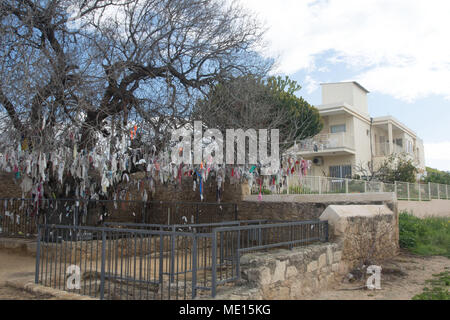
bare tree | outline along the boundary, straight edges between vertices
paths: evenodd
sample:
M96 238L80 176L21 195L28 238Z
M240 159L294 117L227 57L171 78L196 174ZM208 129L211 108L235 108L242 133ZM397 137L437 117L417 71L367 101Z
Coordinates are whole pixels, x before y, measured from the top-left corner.
M244 130L251 129L280 129L280 149L282 153L294 145L294 140L301 140L317 134L322 128L321 120L317 110L301 98L296 97L293 93L301 88L292 80L272 77L264 79L252 76L245 76L222 82L210 90L208 96L197 103L192 114L192 118L203 121L208 127L217 128L223 132L227 129L239 128Z
M0 73L0 103L6 112L2 114L2 126L11 129L12 141L27 139L33 148L50 149L61 142L78 143L79 148L89 150L95 145L97 132L109 137L113 127L111 117L115 117L114 131L119 136L127 133L129 123L140 123L144 133L142 139L162 149L168 129L182 125L186 121L194 102L206 92L210 85L220 80L249 73L262 73L270 67L270 63L259 57L255 50L261 43L262 29L255 19L236 4L221 0L53 0L43 2L36 0L4 0L0 6L0 38L2 42Z

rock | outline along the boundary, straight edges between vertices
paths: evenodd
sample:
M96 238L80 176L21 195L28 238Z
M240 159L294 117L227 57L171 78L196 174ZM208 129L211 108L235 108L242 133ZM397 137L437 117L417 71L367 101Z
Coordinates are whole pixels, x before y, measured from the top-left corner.
M342 256L342 251L336 251L335 253L334 251L333 260L335 262L339 262L341 260Z
M319 256L318 263L318 267L321 268L325 266L326 266L327 262L327 258L326 254L322 254Z
M328 245L327 250L327 254L326 252L327 258L327 262L330 266L333 262L333 252L330 245L329 247Z
M310 262L307 266L307 272L312 272L318 269L318 265L317 261L314 261Z
M288 266L286 272L286 278L288 278L293 277L297 275L297 270L295 266Z
M272 280L274 282L280 281L284 281L285 280L286 262L287 261L282 261L276 260L276 265Z

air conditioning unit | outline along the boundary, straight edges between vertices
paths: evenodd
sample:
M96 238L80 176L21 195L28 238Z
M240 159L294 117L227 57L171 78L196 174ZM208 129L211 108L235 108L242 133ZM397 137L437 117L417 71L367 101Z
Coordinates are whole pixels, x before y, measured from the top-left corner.
M313 164L317 166L321 166L323 163L323 158L321 157L315 157L313 160Z

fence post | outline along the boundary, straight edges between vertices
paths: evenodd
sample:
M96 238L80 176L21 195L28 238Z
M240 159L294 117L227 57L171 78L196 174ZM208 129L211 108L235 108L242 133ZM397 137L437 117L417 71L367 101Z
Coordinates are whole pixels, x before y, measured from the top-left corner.
M348 194L348 179L345 179L345 186L346 194Z
M416 184L418 185L418 193L419 201L421 201L421 184L420 183Z
M237 238L236 255L236 273L237 279L240 279L240 244L240 230L238 230Z
M437 185L438 195L438 199L440 199L440 184L435 184Z
M234 204L234 208L235 218L234 216L236 222L238 219L238 208L237 204Z
M290 194L289 185L289 172L286 178L287 190L287 194L289 195Z
M75 202L74 222L74 226L78 226L79 224L79 202L77 199Z
M397 199L399 199L398 194L398 192L397 181L394 181L394 191Z
M446 198L448 201L448 185L446 185Z
M172 227L172 232L173 232L170 237L171 241L170 264L170 282L173 283L174 281L174 269L175 263L174 258L175 252L175 238L174 234L176 230L175 231L175 226Z
M38 234L36 252L36 257L35 276L35 283L38 284L39 282L39 277L40 259L40 254L41 236L41 228L39 224L38 225ZM45 235L45 232L44 233Z
M409 202L410 200L410 184L411 183L407 182L407 196Z
M319 196L322 192L321 191L321 176L318 176L318 186Z
M212 297L215 298L216 294L216 289L217 285L216 278L217 280L216 260L217 242L217 236L216 232L213 233L212 246L212 280L211 278L212 283L211 287Z
M429 181L428 185L429 197L430 202L432 200L431 189L431 183Z
M192 239L193 237L193 244L192 263L192 299L196 299L195 298L197 294L197 288L196 284L197 280L197 236L194 232Z
M367 193L367 182L368 181L364 180L364 193Z
M101 273L100 292L100 300L104 300L105 277L105 270L106 242L106 235L105 230L102 230L102 246L101 265Z

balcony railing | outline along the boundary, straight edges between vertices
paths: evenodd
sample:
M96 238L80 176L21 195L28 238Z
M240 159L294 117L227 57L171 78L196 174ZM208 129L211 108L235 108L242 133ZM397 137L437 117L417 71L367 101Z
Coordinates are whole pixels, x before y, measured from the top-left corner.
M388 156L390 155L389 148L389 143L376 143L375 146L375 156ZM416 154L412 152L408 152L405 147L400 146L394 143L393 146L393 154L397 154L404 153L408 154L412 156L416 156Z
M354 150L354 137L343 132L342 133L324 134L315 135L313 138L302 140L293 151L300 152L318 152L325 151L333 149L345 148Z

